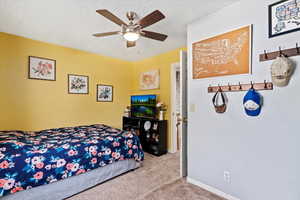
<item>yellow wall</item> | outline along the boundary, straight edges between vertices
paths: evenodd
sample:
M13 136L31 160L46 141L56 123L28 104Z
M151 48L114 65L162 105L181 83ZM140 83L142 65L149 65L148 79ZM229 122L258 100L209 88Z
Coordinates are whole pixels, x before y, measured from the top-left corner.
M38 130L57 127L71 126L98 123L102 123L116 127L121 128L123 112L126 106L130 104L129 97L134 94L157 94L160 101L166 103L168 107L166 117L169 121L170 111L170 67L172 63L179 62L179 53L182 48L171 51L160 55L136 62L128 62L112 58L60 46L33 40L0 32L0 89L1 93L0 104L1 113L0 116L0 130L10 130L14 129L27 130ZM35 56L48 58L56 60L56 81L48 81L28 79L28 56ZM89 76L89 95L68 94L68 74L76 74ZM160 69L160 89L141 91L139 88L139 77L141 72L152 70L153 69ZM114 99L113 103L96 102L96 84L106 84L114 86ZM171 147L171 140L169 132L168 147Z
M14 129L31 130L37 130L49 128L98 123L103 123L117 127L121 127L121 120L124 108L129 104L129 95L132 87L131 74L132 63L68 48L23 38L3 33L0 33L0 93L1 91L0 106L1 111L0 118L0 130ZM50 58L56 60L56 81L52 81L34 80L28 79L28 56L34 56ZM89 95L84 95L68 94L67 74L89 75ZM114 99L113 103L102 103L96 102L96 84L100 83L114 85Z
M133 74L134 78L132 79L133 83L133 87L132 94L158 94L158 99L166 104L168 108L165 117L168 121L168 148L170 148L172 144L171 135L170 129L171 130L170 118L171 114L170 109L171 99L170 94L171 96L171 80L170 82L171 76L171 64L176 63L180 61L180 50L185 50L185 48L180 48L172 51L139 61L133 63ZM152 70L154 69L160 69L160 88L156 90L145 90L143 91L139 89L139 81L140 73Z

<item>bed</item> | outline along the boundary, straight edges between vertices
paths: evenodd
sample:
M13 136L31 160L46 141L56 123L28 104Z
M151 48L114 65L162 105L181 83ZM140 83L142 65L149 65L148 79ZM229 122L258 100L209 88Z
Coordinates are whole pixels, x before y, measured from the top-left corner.
M123 131L101 124L94 125L73 127L46 130L35 132L13 131L0 131L0 195L2 200L19 199L64 199L77 193L121 174L139 167L144 158L144 154L138 137L133 133L127 131Z

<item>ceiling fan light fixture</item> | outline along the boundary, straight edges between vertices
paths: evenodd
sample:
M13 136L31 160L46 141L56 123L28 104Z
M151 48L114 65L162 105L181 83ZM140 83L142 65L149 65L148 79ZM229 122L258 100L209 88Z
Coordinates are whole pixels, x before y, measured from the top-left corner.
M93 36L98 37L103 37L120 34L127 42L127 48L136 46L136 41L141 37L143 37L159 41L165 41L165 40L168 36L160 33L143 30L143 29L152 25L164 19L166 17L158 10L154 11L142 18L139 18L137 14L134 12L129 12L127 13L127 17L130 23L126 23L118 17L109 11L105 9L98 9L100 10L96 10L96 12L121 27L121 30L119 31L100 33L93 34Z
M126 34L125 32L123 36L127 41L134 42L138 40L140 36L141 35L135 32L126 32Z

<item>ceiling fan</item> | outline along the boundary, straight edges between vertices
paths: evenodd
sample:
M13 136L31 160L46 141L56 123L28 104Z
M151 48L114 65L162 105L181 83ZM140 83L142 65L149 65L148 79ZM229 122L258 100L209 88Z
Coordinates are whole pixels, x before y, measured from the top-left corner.
M164 41L168 36L163 34L144 30L143 29L165 18L165 16L158 10L155 11L149 14L141 19L137 21L137 14L134 12L128 12L127 15L126 15L129 21L129 24L127 24L109 11L105 9L101 9L96 11L98 13L113 22L120 26L121 26L121 31L118 31L102 33L93 34L93 36L98 37L102 37L120 34L126 39L127 43L127 47L133 47L136 45L136 41L140 38L140 36L160 41Z

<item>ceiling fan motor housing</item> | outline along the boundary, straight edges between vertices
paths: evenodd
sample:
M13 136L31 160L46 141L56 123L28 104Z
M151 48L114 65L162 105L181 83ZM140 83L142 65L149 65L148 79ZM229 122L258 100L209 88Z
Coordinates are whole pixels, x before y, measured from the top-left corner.
M135 12L131 11L129 13L128 11L126 15L130 22L131 21L132 21L136 19L137 18L137 14Z

